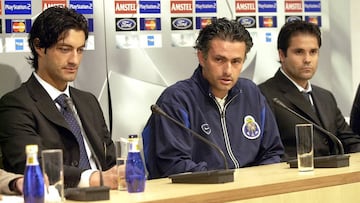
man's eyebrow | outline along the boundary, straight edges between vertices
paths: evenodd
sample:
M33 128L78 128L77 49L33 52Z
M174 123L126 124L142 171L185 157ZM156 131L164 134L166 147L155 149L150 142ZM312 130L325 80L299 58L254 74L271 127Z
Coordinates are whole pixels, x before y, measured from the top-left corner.
M75 48L75 47L69 44L62 42L60 42L55 45L60 46L65 46ZM87 46L84 44L78 47L76 48L83 48Z

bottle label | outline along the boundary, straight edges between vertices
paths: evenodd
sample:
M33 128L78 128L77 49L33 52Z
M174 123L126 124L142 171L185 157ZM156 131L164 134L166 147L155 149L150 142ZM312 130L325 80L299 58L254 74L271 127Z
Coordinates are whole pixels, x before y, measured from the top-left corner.
M39 165L36 155L35 153L35 155L31 154L32 155L28 155L27 160L26 166L27 165Z
M139 141L138 138L129 138L129 152L138 152L140 151L138 141Z

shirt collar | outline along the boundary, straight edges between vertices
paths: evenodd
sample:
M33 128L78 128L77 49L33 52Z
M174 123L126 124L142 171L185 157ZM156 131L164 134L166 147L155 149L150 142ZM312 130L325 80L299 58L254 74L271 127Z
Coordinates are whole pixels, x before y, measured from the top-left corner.
M312 87L309 79L308 82L308 87L309 88L305 89L299 85L294 81L284 72L282 68L280 68L281 73L289 79L296 87L300 92L304 92L308 93L312 91Z

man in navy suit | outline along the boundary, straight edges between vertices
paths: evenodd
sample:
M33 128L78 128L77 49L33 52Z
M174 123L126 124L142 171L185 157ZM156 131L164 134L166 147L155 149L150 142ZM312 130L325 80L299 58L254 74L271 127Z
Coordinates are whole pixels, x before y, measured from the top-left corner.
M315 85L310 82L318 67L318 61L321 43L321 33L319 27L314 24L302 21L294 21L287 23L282 27L278 36L277 47L281 66L272 78L259 85L260 89L267 99L275 115L283 144L285 148L285 155L282 160L292 159L296 157L296 148L295 125L299 123L307 123L274 103L272 98L277 98L294 111L330 132L339 138L343 145L345 153L355 152L360 151L360 135L354 134L345 120L337 105L335 98L331 92ZM335 154L337 148L335 143L325 134L314 128L314 156L323 156Z
M33 56L28 58L29 62L35 70L28 80L17 89L3 96L0 101L0 142L3 155L4 168L8 171L16 173L23 173L26 161L25 146L29 144L37 144L40 152L45 149L63 149L63 155L65 187L88 186L99 185L100 174L98 170L93 157L97 156L104 172L104 184L112 189L117 188L117 173L115 163L114 145L104 119L101 108L96 97L89 93L70 87L68 83L75 80L88 36L88 26L85 17L68 8L52 7L42 12L35 20L31 29L28 40ZM65 108L55 102L58 96L63 94L72 99L79 119L76 133L60 111ZM86 160L87 167L80 167L80 156ZM76 139L75 135L79 135L80 139ZM93 148L92 152L89 146ZM41 163L41 155L39 158Z

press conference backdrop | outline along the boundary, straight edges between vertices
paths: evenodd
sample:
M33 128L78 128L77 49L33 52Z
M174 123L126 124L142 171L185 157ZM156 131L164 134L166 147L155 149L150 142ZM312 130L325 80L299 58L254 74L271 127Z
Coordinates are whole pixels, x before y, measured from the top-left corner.
M179 80L190 77L197 65L196 53L192 46L201 27L215 17L225 17L238 20L245 24L253 37L254 47L248 55L241 77L249 78L258 83L262 82L273 75L279 66L276 45L277 33L286 20L299 18L319 24L321 28L323 37L318 72L311 82L332 91L335 95L343 114L348 117L359 78L357 73L360 73L356 60L360 52L352 42L359 33L359 29L352 27L357 19L356 8L360 8L360 3L356 0L338 1L334 0L196 0L42 0L0 0L0 72L0 96L18 86L28 78L32 71L25 58L29 55L26 39L32 22L38 13L50 6L59 5L71 7L84 14L89 21L90 35L83 61L76 80L71 84L78 88L89 91L97 96L101 104L108 123L110 119L109 106L112 112L113 139L126 138L128 134L140 134L151 111L150 106L165 88ZM111 96L111 106L109 102L108 90Z

